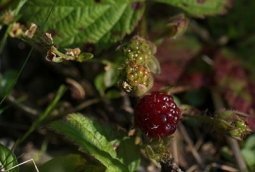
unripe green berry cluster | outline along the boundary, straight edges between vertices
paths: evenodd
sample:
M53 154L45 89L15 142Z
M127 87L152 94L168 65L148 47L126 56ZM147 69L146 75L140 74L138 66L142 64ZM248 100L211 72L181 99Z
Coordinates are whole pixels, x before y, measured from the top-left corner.
M232 127L233 127L229 132L232 137L242 138L242 136L246 135L247 131L245 130L247 130L247 126L245 122L244 121L240 119L241 120L238 120L232 123Z
M249 129L250 130L246 123L244 118L238 114L240 113L236 112L238 111L226 110L221 112L217 115L217 119L222 121L221 125L218 124L217 126L219 131L221 132L225 131L227 133L231 136L235 138L241 139L242 138L249 133Z
M152 43L139 36L134 36L130 41L122 47L122 49L124 60L123 66L121 68L121 75L119 83L124 90L131 95L136 96L141 96L144 94L152 87L153 83L153 78L148 64L154 56L156 49L155 45Z
M147 68L140 64L137 64L133 62L134 63L127 64L126 71L126 78L128 83L133 86L136 87L140 84L147 86L149 85L148 81L152 79L151 76L150 72Z
M154 53L155 55L156 49L156 48L154 44L147 40L139 36L134 36L130 41L130 42L123 47L123 54L127 57L129 61L134 61L138 64L144 64L148 63L149 60Z

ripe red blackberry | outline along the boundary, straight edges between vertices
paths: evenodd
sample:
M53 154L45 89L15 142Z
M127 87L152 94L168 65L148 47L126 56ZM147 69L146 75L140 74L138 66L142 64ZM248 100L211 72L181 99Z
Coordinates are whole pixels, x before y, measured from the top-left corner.
M177 124L179 120L181 111L180 110L175 103L172 96L162 93L158 92L154 92L150 95L147 95L140 99L135 109L135 123L141 130L143 132L148 136L152 138L160 138L165 137L174 133L177 127Z

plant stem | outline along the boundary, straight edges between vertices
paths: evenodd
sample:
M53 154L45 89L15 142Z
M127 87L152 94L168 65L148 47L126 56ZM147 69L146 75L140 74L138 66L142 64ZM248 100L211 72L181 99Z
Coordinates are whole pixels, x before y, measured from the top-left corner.
M186 130L182 123L180 122L178 125L178 127L183 137L183 138L188 145L192 154L196 160L199 166L202 167L203 167L203 161L201 157L195 148L193 143L191 139L190 139Z
M239 166L240 171L244 172L248 172L248 170L245 162L241 154L239 145L237 140L228 136L226 136L226 139L233 152L237 162L238 168ZM225 109L223 101L219 93L214 89L211 91L213 99L216 109Z
M34 49L34 46L30 51L23 64L22 65L22 66L17 75L15 78L16 79L13 79L11 84L10 85L10 86L7 91L7 92L0 102L0 106L8 96L10 92L15 85L18 79L25 67Z
M60 99L66 90L66 87L62 85L57 92L55 97L52 102L46 109L42 115L40 116L39 117L31 126L25 134L19 139L18 139L12 148L12 151L16 150L14 149L16 148L32 133L38 126L50 113L56 106L58 103Z

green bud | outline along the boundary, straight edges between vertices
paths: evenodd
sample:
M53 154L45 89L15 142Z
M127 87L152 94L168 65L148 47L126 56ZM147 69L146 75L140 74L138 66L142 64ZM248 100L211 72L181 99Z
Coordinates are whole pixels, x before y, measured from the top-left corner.
M245 129L246 127L246 125L244 121L243 120L239 120L237 121L236 121L234 125L236 125L234 126L241 129Z
M234 129L230 131L229 132L230 136L238 138L241 137L241 134L239 130L238 129Z

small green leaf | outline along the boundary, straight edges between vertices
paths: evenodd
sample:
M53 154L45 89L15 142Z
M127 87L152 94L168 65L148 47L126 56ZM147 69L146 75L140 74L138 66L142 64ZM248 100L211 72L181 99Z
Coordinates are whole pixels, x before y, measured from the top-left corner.
M81 53L78 57L77 61L79 62L83 62L93 58L93 54L89 53Z
M229 6L230 2L229 0L153 0L155 1L165 3L174 6L179 7L191 14L198 17L203 17L206 15L211 15L222 14L226 12L226 7Z
M104 93L107 87L106 86L104 82L105 73L104 75L104 73L102 74L97 75L97 76L94 81L94 84L96 88L102 97L106 94Z
M126 166L117 158L117 155L110 141L112 141L114 136L116 139L116 131L110 129L106 127L102 128L101 123L84 116L80 114L71 114L67 116L67 121L56 121L50 124L49 128L57 132L58 133L64 135L68 139L78 145L81 151L88 152L102 163L106 167L108 172L127 172L128 170Z
M253 135L249 136L245 141L244 146L245 149L251 149L255 150L255 135Z
M3 167L4 169L4 171L9 169L17 165L18 163L16 157L12 152L11 150L10 150L6 147L1 144L0 145L0 170L1 172ZM14 168L11 170L7 172L17 172L19 171L18 168Z
M156 74L160 74L161 70L159 62L155 56L151 56L151 57L148 62L148 68L151 70L149 71Z
M120 40L127 34L131 32L134 28L143 14L144 8L144 4L136 0L120 0L116 1L110 0L104 0L100 2L93 0L75 0L71 1L67 0L58 0L47 22L44 27L45 30L51 33L55 43L61 47L79 47L81 46L86 48L86 45L96 44L96 50L103 49ZM55 1L56 0L29 0L22 9L21 13L23 21L33 22L39 25L43 23Z
M255 150L247 149L243 149L241 152L247 164L251 169L251 171L254 171L255 169Z
M0 75L0 94L1 96L5 96L12 88L16 81L15 80L18 74L17 72L12 70L10 70L6 71L1 77Z
M105 69L107 70L104 73L100 74L95 78L94 83L101 96L104 97L106 93L105 94L106 89L107 89L115 85L117 82L118 77L119 73L118 68L117 70L115 65L114 67L114 64L108 61L104 61L104 62L106 65ZM118 95L114 94L115 95L118 97L119 97Z
M118 76L118 71L116 70L117 69L112 66L114 65L109 65L105 68L108 68L105 73L104 82L106 86L106 87L110 87L114 85L115 84L116 84Z

